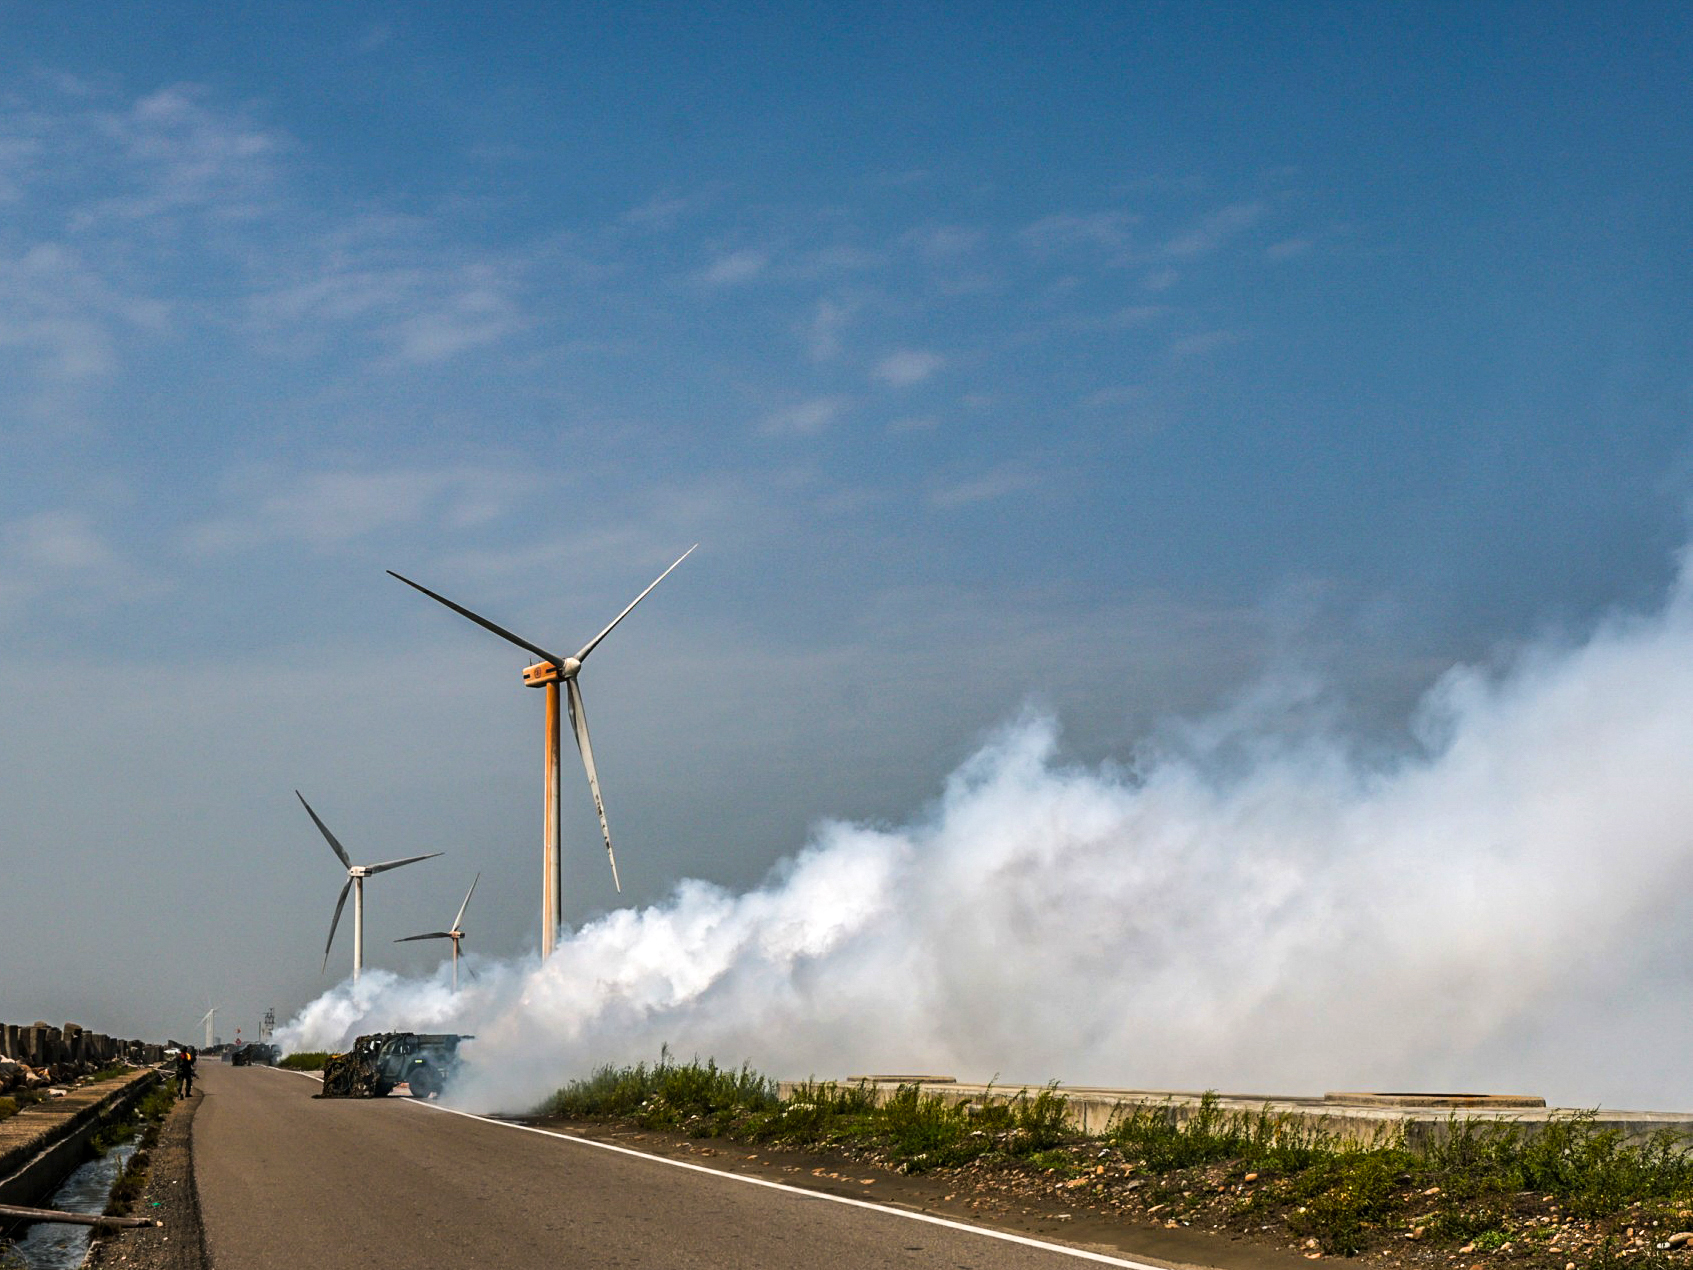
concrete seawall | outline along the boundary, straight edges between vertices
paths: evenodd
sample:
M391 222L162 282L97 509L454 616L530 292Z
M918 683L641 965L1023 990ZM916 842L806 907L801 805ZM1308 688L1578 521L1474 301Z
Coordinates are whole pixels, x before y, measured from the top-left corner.
M1667 1131L1681 1137L1684 1150L1693 1151L1693 1113L1548 1108L1540 1097L1471 1094L1357 1093L1300 1096L1217 1093L1211 1096L1218 1111L1230 1117L1267 1115L1290 1128L1321 1132L1344 1144L1371 1146L1401 1142L1413 1148L1442 1141L1456 1123L1467 1121L1505 1121L1532 1133L1550 1121L1590 1115L1596 1128L1615 1130L1626 1144L1642 1144ZM1197 1092L1050 1086L1053 1093L1064 1101L1067 1125L1079 1132L1097 1136L1134 1113L1155 1115L1178 1127L1196 1117L1206 1096ZM1046 1087L965 1084L948 1077L875 1075L845 1078L838 1085L865 1088L880 1103L904 1086L915 1085L924 1096L934 1095L951 1104L998 1102L1039 1095ZM791 1097L805 1082L779 1082L781 1097Z
M49 1069L56 1066L92 1065L97 1068L120 1060L141 1064L157 1063L163 1059L163 1047L138 1040L116 1038L89 1031L76 1023L67 1023L62 1028L38 1021L30 1025L0 1024L0 1055L35 1068Z
M147 1068L75 1088L61 1097L38 1103L0 1121L0 1203L31 1206L45 1199L84 1158L89 1139L103 1126L123 1117L139 1097L161 1079L159 1071Z

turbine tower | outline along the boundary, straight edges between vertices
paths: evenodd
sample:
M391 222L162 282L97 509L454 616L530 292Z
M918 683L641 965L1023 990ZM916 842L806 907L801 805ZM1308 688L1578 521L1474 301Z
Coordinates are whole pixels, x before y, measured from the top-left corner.
M214 1046L214 1031L216 1007L211 1007L206 1013L200 1022L205 1025L205 1048L209 1050Z
M439 938L450 939L452 943L453 986L455 994L458 986L457 966L460 954L460 944L464 936L460 923L479 879L478 873L466 895L462 904L449 930L429 933L397 939L393 942L407 942Z
M634 608L697 547L696 543L653 581L617 617L573 656L560 657L526 640L449 599L393 571L388 574L543 660L522 670L525 686L545 688L544 821L542 908L542 959L553 953L563 915L560 857L561 807L559 683L566 685L568 711L607 849L616 889L621 889L593 757L578 676L585 659Z
M399 859L372 865L354 866L342 846L297 789L296 795L348 873L348 878L339 895L325 948L324 967L326 971L329 953L349 889L354 891L354 922L353 979L356 985L363 963L364 879L376 874L443 854L439 852Z

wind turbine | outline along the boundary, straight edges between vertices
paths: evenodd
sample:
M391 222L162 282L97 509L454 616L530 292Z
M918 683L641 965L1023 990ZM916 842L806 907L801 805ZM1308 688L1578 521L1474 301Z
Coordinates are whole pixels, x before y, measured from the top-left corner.
M324 962L325 970L336 929L350 888L355 892L354 917L353 981L357 982L363 962L364 881L366 877L443 854L438 852L363 866L354 866L342 846L297 789L296 795L349 874L339 896L326 943Z
M210 1050L214 1045L214 1031L216 1007L211 1007L206 1013L200 1022L205 1025L205 1049Z
M448 931L435 932L397 939L393 942L407 942L439 938L452 940L453 988L456 993L458 985L457 966L460 953L460 943L465 935L459 925L469 901L479 880L478 873L464 899L451 927Z
M553 954L562 918L562 883L560 862L561 810L559 683L566 684L568 710L608 852L616 890L621 889L590 742L578 674L586 658L623 618L697 547L696 543L653 581L614 620L571 657L561 657L530 642L449 599L389 569L389 575L543 660L522 670L525 686L545 688L544 818L542 944L543 959Z

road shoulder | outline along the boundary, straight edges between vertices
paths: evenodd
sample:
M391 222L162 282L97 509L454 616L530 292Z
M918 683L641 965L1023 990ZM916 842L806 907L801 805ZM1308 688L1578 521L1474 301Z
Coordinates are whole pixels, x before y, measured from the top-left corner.
M175 1104L150 1155L147 1180L132 1212L164 1221L163 1227L130 1229L106 1233L94 1242L84 1266L129 1270L208 1270L198 1196L193 1170L192 1126L204 1095L199 1092Z

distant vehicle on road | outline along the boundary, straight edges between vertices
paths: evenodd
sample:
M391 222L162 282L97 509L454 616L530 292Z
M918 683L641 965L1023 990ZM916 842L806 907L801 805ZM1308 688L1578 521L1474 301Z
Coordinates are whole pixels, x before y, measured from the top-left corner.
M255 1064L273 1066L280 1056L279 1046L253 1041L238 1047L230 1052L229 1061L236 1066Z

